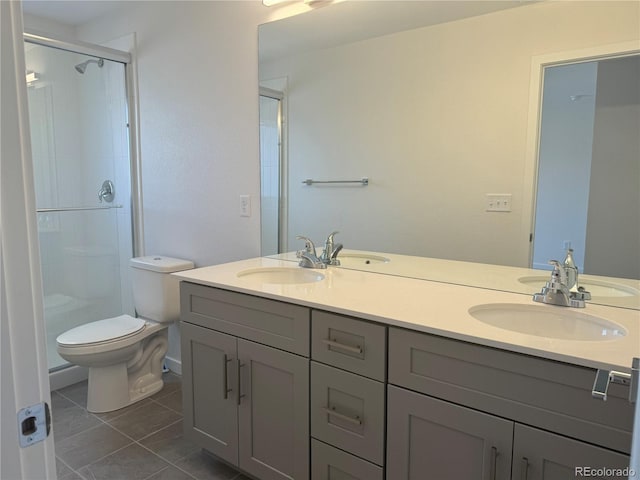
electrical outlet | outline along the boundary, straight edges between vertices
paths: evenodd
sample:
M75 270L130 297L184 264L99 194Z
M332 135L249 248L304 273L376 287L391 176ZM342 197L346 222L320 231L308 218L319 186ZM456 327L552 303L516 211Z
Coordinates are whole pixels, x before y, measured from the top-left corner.
M486 211L495 212L510 212L512 205L512 194L486 194Z
M251 215L251 200L250 195L240 195L240 216L246 217L250 217Z

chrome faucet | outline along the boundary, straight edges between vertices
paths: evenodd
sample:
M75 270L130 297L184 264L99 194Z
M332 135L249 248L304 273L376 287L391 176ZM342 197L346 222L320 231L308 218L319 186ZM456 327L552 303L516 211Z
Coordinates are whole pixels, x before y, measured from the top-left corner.
M567 273L563 265L558 260L550 260L549 264L555 266L551 274L551 279L545 284L540 293L533 294L533 301L553 305L581 308L585 308L585 298L580 298L580 296L573 294L579 292L571 292L567 285Z
M317 255L316 248L312 240L304 236L299 235L295 238L305 241L305 248L296 252L297 258L300 258L299 266L306 268L315 268L324 269L328 267Z
M337 256L344 246L340 243L336 244L334 242L334 237L339 231L334 231L327 237L322 255L320 256L320 260L326 265L332 265L336 266L340 265L340 261L337 258Z

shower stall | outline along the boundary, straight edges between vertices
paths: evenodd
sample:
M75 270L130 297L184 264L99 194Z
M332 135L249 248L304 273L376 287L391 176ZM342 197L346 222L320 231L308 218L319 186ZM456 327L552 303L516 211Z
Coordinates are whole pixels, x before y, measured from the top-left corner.
M41 263L43 280L45 328L47 333L47 353L50 372L57 372L69 366L56 352L56 337L63 332L78 325L126 313L134 314L130 284L128 261L134 254L134 226L136 222L136 196L132 194L136 169L132 169L126 70L129 54L101 47L79 46L25 34L26 74Z

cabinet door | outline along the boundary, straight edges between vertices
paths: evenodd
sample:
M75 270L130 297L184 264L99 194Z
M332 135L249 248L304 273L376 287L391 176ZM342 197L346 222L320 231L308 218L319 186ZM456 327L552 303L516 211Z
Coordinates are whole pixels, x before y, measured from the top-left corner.
M233 464L238 463L237 399L236 338L225 334L186 323L181 323L181 338L183 381L183 409L185 437L219 457Z
M515 425L514 446L513 480L573 480L577 478L618 479L628 477L624 470L629 464L629 456L571 439L533 428L517 424Z
M309 359L249 341L238 339L238 352L240 360L239 447L239 466L248 473L262 480L290 479L301 480L309 478Z
M513 422L389 385L388 389L387 466L387 479L425 480L505 480L510 478Z

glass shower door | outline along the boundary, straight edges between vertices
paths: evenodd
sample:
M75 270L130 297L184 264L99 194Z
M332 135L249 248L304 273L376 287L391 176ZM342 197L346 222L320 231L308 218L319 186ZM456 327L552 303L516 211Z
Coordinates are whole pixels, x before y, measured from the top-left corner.
M66 366L66 362L56 352L56 338L63 332L78 325L126 313L134 314L127 263L133 255L130 167L125 75L124 64L45 46L26 43L27 82L43 285L49 368L53 370Z

